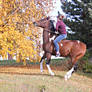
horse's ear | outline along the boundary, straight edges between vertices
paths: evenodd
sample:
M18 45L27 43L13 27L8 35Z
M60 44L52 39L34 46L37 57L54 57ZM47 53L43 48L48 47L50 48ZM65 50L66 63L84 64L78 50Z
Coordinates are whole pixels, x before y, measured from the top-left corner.
M60 12L58 10L58 16L60 16Z

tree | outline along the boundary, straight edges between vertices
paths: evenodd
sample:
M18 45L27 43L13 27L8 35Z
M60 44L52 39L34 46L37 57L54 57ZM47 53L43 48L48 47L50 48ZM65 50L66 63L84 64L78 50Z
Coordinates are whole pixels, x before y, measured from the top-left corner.
M23 60L25 65L25 62L26 58L30 58L31 61L35 59L39 59L38 50L36 43L38 39L36 38L39 38L40 33L40 29L39 28L35 28L32 23L35 19L35 21L41 18L41 16L42 18L44 13L44 9L38 7L41 7L41 4L37 2L36 2L33 0L29 1L31 0L0 0L0 54L3 58L7 57L7 53L12 54L10 55L15 56L16 54L17 61Z
M82 1L77 0L73 0L70 2L66 2L68 1L66 0L65 4L64 2L63 5L63 7L62 7L66 13L67 17L67 19L65 21L66 23L72 30L73 31L76 33L74 34L69 35L70 39L77 39L82 41L86 43L88 47L90 43L91 45L92 43L92 0L80 0Z

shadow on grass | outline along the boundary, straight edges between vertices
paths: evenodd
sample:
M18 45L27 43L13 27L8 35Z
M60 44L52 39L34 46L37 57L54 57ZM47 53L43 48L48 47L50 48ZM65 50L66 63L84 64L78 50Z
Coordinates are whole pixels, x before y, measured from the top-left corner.
M36 73L38 74L34 73L23 73L11 72L0 72L0 73L5 74L10 74L14 75L12 74L21 75L28 75L35 76L33 75L38 76L45 76L52 77L56 77L61 79L65 78L64 77L60 75L56 75L52 76L50 74L46 74Z

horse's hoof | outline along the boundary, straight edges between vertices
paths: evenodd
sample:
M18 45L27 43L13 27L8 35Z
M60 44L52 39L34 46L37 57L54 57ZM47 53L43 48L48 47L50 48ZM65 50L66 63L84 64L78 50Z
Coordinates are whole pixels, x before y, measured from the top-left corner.
M67 75L64 76L65 81L69 80L68 79Z
M55 75L52 71L51 75L54 76Z
M65 76L65 80L68 80L71 76L70 72L69 74L68 72Z
M41 70L39 71L42 73L45 71Z

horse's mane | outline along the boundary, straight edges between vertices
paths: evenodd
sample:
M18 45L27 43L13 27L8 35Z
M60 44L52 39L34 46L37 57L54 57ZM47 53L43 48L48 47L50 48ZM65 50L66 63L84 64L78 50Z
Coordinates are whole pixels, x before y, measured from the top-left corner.
M54 32L56 31L55 27L54 26L53 20L50 20L50 30Z

